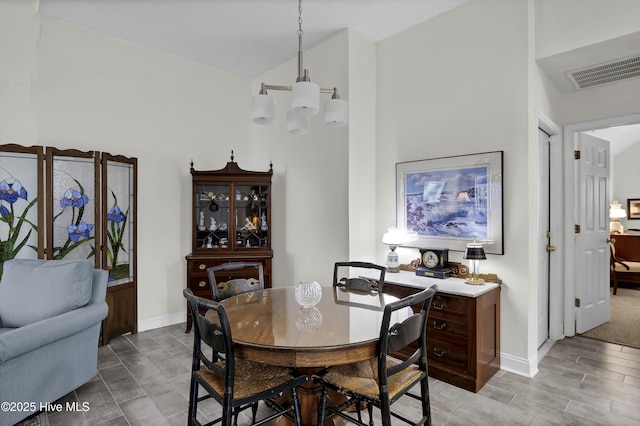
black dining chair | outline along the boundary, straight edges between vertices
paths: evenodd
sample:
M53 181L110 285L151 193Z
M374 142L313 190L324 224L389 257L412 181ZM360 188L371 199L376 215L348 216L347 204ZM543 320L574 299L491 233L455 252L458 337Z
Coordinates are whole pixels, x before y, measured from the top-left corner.
M235 357L232 336L228 317L225 308L217 302L195 296L190 289L184 289L183 293L193 317L194 331L194 339L189 401L188 425L204 426L197 420L198 403L209 398L215 399L222 407L222 416L216 420L205 424L206 426L221 422L222 425L229 426L237 423L237 416L239 412L252 407L252 425L261 425L283 415L296 424L301 425L299 401L295 387L308 381L307 375L297 374L288 368L252 362ZM256 422L257 405L258 401L265 401L275 412ZM226 354L224 360L208 358L202 350L203 342L218 352ZM284 407L275 402L274 398L287 391L292 393L292 406ZM201 308L214 314L214 320L210 321L206 316L201 313ZM200 386L208 393L202 397L198 395Z
M219 301L240 294L254 291L264 289L264 275L262 262L229 262L223 264L207 268L207 273L211 287L213 300ZM225 282L216 277L216 274L222 275L228 271L229 273Z
M336 262L334 266L333 283L334 287L340 287L351 290L366 292L376 291L381 293L383 288L385 275L386 271L386 267L368 262L352 261L346 262ZM357 271L378 271L377 275L377 279L371 279L358 276Z
M323 385L318 424L323 426L328 417L340 416L358 425L367 426L362 421L360 410L361 403L367 403L370 426L374 426L373 413L373 405L381 410L382 426L390 426L392 416L412 425L431 425L426 339L427 327L427 318L432 299L437 290L436 285L386 305L384 309L376 358L350 364L329 367L314 377L315 382ZM405 395L421 401L422 418L417 421L413 421L391 409L391 405ZM392 323L394 314L402 309L409 309L418 304L421 309L400 323ZM338 407L328 406L328 388L346 396L346 401ZM403 361L389 355L412 345L417 341L417 348L413 349L412 355ZM356 409L358 418L344 411L354 404ZM413 394L409 389L420 383L420 395Z

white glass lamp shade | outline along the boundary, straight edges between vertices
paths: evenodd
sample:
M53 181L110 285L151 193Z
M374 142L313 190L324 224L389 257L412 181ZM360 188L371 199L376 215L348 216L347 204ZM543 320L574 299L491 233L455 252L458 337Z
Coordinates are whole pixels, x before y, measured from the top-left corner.
M267 94L260 94L252 96L251 117L253 122L262 125L267 125L274 122L276 114L276 103L275 98Z
M324 121L326 126L335 128L340 127L345 127L348 123L348 104L345 100L341 99L330 99L324 102L324 115L325 113Z
M319 112L320 87L316 84L308 81L301 81L295 83L292 87L292 100L291 109L294 110L306 111L307 115L313 115Z
M287 112L287 129L290 134L304 134L308 133L309 129L309 115L303 110L293 110L293 109Z
M626 217L626 212L616 200L611 204L610 213L610 232L613 233L620 233L620 234L624 233L624 229L620 219Z
M384 234L382 240L383 244L394 246L400 245L405 242L405 237L404 233L401 229L395 228L388 228L388 232Z

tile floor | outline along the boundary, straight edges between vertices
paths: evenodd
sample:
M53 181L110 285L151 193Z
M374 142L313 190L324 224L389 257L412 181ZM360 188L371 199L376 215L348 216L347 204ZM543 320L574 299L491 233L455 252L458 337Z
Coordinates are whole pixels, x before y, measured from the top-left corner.
M476 395L437 380L430 381L433 425L640 425L640 350L580 337L565 339L554 344L540 363L538 375L531 379L501 370ZM90 382L64 397L61 401L76 401L89 404L86 412L48 413L51 426L94 425L186 425L192 336L184 333L184 323L117 338L99 350L99 374ZM413 399L404 398L394 405L409 416L411 411L419 409ZM201 409L203 415L212 418L219 412L216 402L208 401ZM246 425L250 423L248 418L240 416L239 424Z

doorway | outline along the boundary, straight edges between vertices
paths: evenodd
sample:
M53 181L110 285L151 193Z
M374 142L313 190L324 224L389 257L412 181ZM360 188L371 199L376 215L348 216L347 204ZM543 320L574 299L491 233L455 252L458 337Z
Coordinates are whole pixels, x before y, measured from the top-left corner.
M537 348L543 351L539 354L539 359L545 350L541 348L548 339L554 341L562 338L561 323L562 325L562 288L561 284L562 270L562 261L561 257L562 247L561 217L562 205L562 186L561 161L562 155L561 132L558 126L543 114L538 111L537 116L538 126L537 153L538 187L537 197L538 203L536 234L537 276L536 291L537 307L536 311L537 315Z
M579 134L590 131L594 131L613 127L631 125L640 123L640 114L631 115L575 124L565 126L564 133L564 195L563 199L564 207L563 223L564 227L564 241L568 242L563 250L564 258L564 283L561 287L564 295L563 300L563 320L560 324L563 336L574 336L576 332L575 324L576 318L575 298L581 284L576 278L575 268L576 258L575 245L568 243L574 240L576 219L574 213L577 206L575 204L576 172L574 157L574 142Z

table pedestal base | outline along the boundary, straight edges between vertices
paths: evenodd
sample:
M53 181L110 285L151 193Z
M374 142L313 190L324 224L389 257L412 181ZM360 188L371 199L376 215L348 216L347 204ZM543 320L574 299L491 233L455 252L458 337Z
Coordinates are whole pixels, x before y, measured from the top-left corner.
M318 426L318 414L322 393L322 386L312 381L312 374L317 372L318 370L314 368L313 373L308 373L310 380L306 383L298 386L297 390L301 413L302 426ZM328 403L333 406L338 406L344 401L345 396L330 390ZM289 426L295 424L283 415L269 423L273 426ZM344 426L344 420L336 415L331 418L326 420L325 426ZM290 395L284 395L281 400L276 401L280 404L285 405L290 405Z

